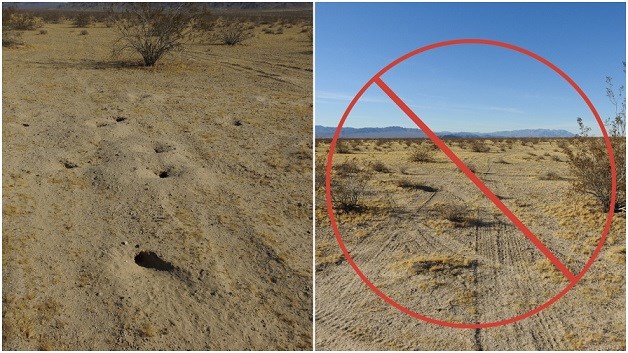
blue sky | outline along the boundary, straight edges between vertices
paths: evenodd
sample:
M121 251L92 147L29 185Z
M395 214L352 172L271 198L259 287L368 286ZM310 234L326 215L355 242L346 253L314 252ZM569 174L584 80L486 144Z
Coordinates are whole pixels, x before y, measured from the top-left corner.
M502 41L525 48L549 60L564 71L584 90L598 110L603 119L612 116L613 109L605 95L605 76L612 76L616 87L626 84L622 64L626 54L625 3L550 3L316 3L316 125L336 126L351 99L370 78L388 63L417 48L440 41L463 38L478 38ZM566 82L550 69L530 57L506 49L482 45L459 45L435 49L408 59L384 75L383 80L435 131L474 131L481 132L533 128L564 129L577 133L576 117L581 116L591 127L595 124L593 116L578 94ZM399 126L416 127L377 86L372 86L355 107L344 125L349 127Z

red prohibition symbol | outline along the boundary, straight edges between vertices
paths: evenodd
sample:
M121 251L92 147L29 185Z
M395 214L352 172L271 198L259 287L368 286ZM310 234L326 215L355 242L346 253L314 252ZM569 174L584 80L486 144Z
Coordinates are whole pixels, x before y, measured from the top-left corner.
M331 142L326 167L326 201L331 225L338 243L348 263L365 284L375 293L392 306L410 316L434 324L448 327L473 329L495 327L510 324L529 317L549 307L561 298L579 282L595 261L609 233L613 216L616 197L616 167L610 140L602 120L594 106L582 89L563 71L546 59L526 49L510 44L498 41L481 39L459 39L440 42L425 46L410 52L391 62L371 78L358 92L345 111L338 125ZM334 152L336 144L343 126L352 109L367 89L373 85L377 85L447 156L495 205L537 248L569 280L569 284L561 291L543 304L523 314L498 321L482 323L463 323L449 322L432 318L413 311L403 306L388 296L373 284L354 261L347 248L339 231L332 206L331 187L331 172ZM612 189L610 205L604 228L599 241L590 258L580 272L575 274L570 271L508 208L461 160L403 101L380 77L397 65L414 56L438 48L456 45L487 45L515 51L539 61L551 69L566 81L579 95L584 101L594 116L601 130L609 156L611 171L611 185Z

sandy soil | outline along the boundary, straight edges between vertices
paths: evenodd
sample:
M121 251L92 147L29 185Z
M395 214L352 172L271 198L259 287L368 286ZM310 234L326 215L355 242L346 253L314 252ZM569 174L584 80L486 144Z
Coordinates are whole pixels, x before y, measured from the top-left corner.
M312 44L300 25L285 26L281 35L266 34L257 26L256 37L236 47L196 44L187 51L163 59L154 70L130 66L110 60L114 30L101 26L88 28L88 36L67 24L48 25L46 36L33 31L23 34L27 47L3 50L3 349L141 350L278 349L311 349L312 316L311 221Z
M350 153L334 154L334 167L337 174L342 163L354 161L362 174L370 173L362 203L364 211L336 212L340 231L351 255L366 276L385 293L400 304L418 313L440 320L459 323L493 322L525 313L550 299L567 285L568 281L512 223L438 150L432 162L418 163L409 159L417 147L417 141L348 141L347 146ZM482 329L461 329L441 327L415 319L395 309L367 288L346 261L336 242L326 214L323 188L317 189L316 273L316 348L322 350L625 350L625 214L616 215L607 241L597 261L579 284L553 306L531 317L511 325ZM559 140L525 141L486 141L488 152L473 152L471 141L449 142L450 146L464 161L475 166L476 173L572 272L579 273L599 239L606 215L591 199L570 192L570 174ZM316 148L317 160L326 156L329 145L321 141ZM322 174L317 167L317 178Z

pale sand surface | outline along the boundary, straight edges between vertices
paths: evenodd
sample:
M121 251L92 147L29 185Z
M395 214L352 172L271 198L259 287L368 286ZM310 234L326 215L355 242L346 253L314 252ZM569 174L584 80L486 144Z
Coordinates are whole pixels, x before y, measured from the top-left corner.
M566 279L518 229L439 151L431 163L410 162L410 156L416 147L416 141L349 141L350 154L334 154L334 166L353 159L364 172L374 173L367 185L363 213L336 213L340 232L352 257L367 277L382 291L400 304L418 313L435 319L457 323L495 322L523 314L549 300L569 283ZM316 274L316 347L320 350L625 350L625 213L616 215L606 243L593 267L571 291L551 307L531 317L506 326L476 330L442 327L410 317L387 304L364 284L346 261L337 244L327 216L323 190L317 190ZM475 165L476 173L486 184L572 272L580 272L600 238L606 214L589 198L569 192L571 176L558 140L524 141L487 141L488 153L472 152L469 141L446 142L463 160ZM466 221L451 222L443 212L454 207L467 207ZM328 143L317 143L317 159L326 158ZM373 171L374 162L382 162L390 171ZM558 180L543 180L548 172L556 173ZM415 188L399 187L400 180Z
M256 37L236 47L194 43L187 51L164 58L154 69L119 66L110 59L114 30L100 24L83 35L67 24L47 25L48 35L25 32L26 48L3 49L3 349L140 350L165 349L312 349L311 215L312 44L300 25L285 27L282 35L263 34L261 27L255 27ZM153 252L165 262L164 271L139 266L133 259L141 251Z

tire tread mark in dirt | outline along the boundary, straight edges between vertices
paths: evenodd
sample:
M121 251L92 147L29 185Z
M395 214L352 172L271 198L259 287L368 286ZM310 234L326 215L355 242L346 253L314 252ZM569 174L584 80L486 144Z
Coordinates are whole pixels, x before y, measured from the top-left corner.
M504 203L499 200L483 181L480 180L460 159L406 104L380 77L376 76L371 82L379 86L384 93L426 134L449 158L458 168L464 172L467 176L511 221L549 260L571 281L576 277L544 244L531 232L527 226L512 213Z

